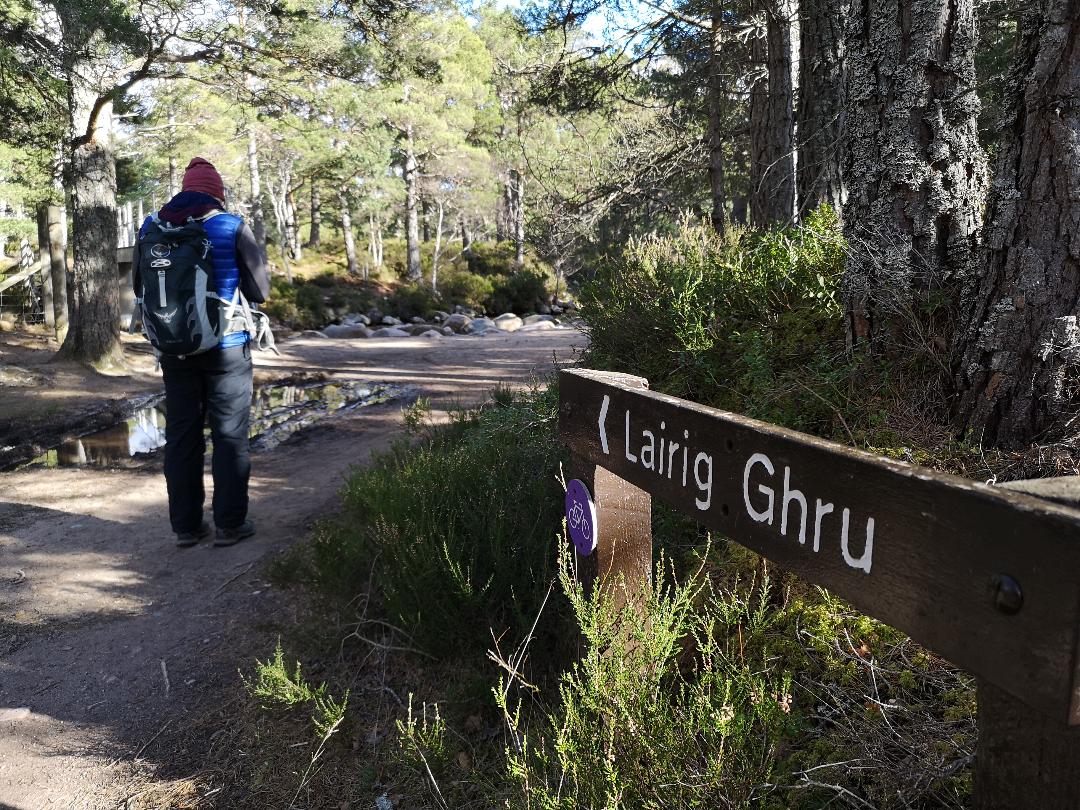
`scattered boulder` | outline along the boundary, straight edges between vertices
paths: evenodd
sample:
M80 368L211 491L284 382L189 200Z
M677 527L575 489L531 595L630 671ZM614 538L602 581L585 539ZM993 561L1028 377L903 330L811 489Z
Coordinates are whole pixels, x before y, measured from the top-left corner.
M559 327L551 320L544 321L538 321L522 326L518 331L526 333L555 330Z
M435 311L433 315L432 320L437 323L441 323L445 321L450 318L450 314L443 311Z
M511 332L516 331L522 327L523 323L522 319L514 313L505 313L493 319L496 327L503 331Z
M421 322L417 324L410 324L397 327L407 332L411 335L416 336L421 335L425 332L435 328L430 324Z
M481 334L497 327L494 321L485 317L480 317L472 320L467 327L466 331L471 334Z
M371 335L370 330L362 324L348 325L343 324L341 325L330 325L324 328L323 333L325 337L336 339L345 339L366 338Z
M555 315L559 315L563 313L564 309L558 305L554 305L549 308L551 313Z
M368 327L371 323L371 319L367 316L359 313L350 313L343 318L343 323L351 325L357 324L361 324Z
M410 333L401 329L393 327L383 327L372 332L370 336L373 338L396 337L411 337Z
M15 329L15 325L14 321L0 320L0 333L4 333L13 332Z
M443 335L449 336L454 334L454 330L448 326L442 326L441 331Z
M550 314L537 314L531 315L523 319L523 325L529 325L541 322L551 322L556 323L556 319Z
M391 327L403 325L403 321L393 316L385 315L379 322L386 326L391 326Z
M472 321L471 318L461 313L456 313L446 319L445 325L450 328L455 332L459 333L466 332Z
M369 319L368 325L382 322L383 314L378 308L373 308L367 311L367 316Z
M443 336L441 332L435 329L429 329L423 332L420 336L424 338L431 339L437 339L441 340Z
M318 338L325 339L329 337L325 332L321 331L313 330L304 330L299 333L299 337L314 338Z

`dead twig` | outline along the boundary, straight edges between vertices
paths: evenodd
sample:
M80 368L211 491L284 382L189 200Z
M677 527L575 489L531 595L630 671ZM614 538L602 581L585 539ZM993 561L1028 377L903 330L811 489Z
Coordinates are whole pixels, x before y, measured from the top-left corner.
M243 570L221 584L214 593L211 598L216 598L224 589L237 580L248 573L254 566L256 562L252 562Z

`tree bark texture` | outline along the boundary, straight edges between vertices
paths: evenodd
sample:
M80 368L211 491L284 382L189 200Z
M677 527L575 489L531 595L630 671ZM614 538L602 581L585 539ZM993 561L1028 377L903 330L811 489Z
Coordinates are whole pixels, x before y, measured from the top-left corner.
M470 225L466 219L463 217L459 219L462 243L462 255L466 260L467 266L470 271L474 271L475 257L472 247L473 241L473 234Z
M339 192L339 206L347 265L347 272L351 275L356 275L358 271L358 266L349 200L347 191L343 188Z
M168 194L170 199L176 195L180 190L180 186L176 156L174 152L176 138L175 135L175 113L171 108L167 114L168 136L168 146L169 150L168 161Z
M321 199L319 185L313 177L311 180L310 203L310 216L309 236L305 246L309 248L316 248L320 243L321 207Z
M39 263L42 280L43 302L45 322L49 329L55 331L55 310L49 249L48 204L41 204L36 212Z
M438 216L437 220L435 238L435 243L433 251L431 283L432 292L437 294L438 290L438 273L443 231L444 216L445 212L443 203L440 199L437 203Z
M709 38L710 48L709 52L708 87L707 97L708 117L709 177L712 202L711 215L711 225L718 234L724 234L727 228L726 203L726 180L723 147L723 108L726 97L723 65L721 59L723 20L723 0L712 0Z
M418 205L418 166L413 143L413 130L411 124L406 127L404 150L404 165L403 176L406 193L406 208L407 278L410 282L417 283L422 280L422 273L419 238Z
M422 241L426 243L431 241L430 219L431 215L431 207L430 202L425 196L421 200L421 223Z
M372 266L377 270L381 269L383 265L384 250L383 235L381 216L376 214L369 214L369 250L372 260Z
M250 190L250 195L248 203L251 229L265 261L267 257L266 230L262 204L262 193L257 141L254 129L249 126L248 131L247 155Z
M51 270L54 313L54 325L58 340L63 340L66 336L69 323L69 309L71 294L71 287L68 283L69 274L67 260L67 219L65 205L49 205L48 210L48 246Z
M988 202L983 274L968 285L955 345L960 424L985 445L1020 447L1049 433L1056 439L1078 435L1074 418L1080 405L1080 165L1080 4L1066 0L1039 0L1025 7L1012 79L1012 103L1003 126L1005 133Z
M93 93L77 88L73 89L76 131L86 133L72 142L70 165L73 204L73 283L70 327L61 350L63 356L101 368L121 366L123 361L119 332L119 290L118 286L116 212L116 180L111 128L112 104L106 102L91 121Z
M877 350L906 351L916 345L921 349L950 327L956 311L955 301L960 285L976 271L980 218L986 179L985 157L977 139L978 99L976 95L974 0L852 0L847 33L848 50L845 178L849 194L845 209L845 231L850 249L843 287L851 345L867 342Z
M277 233L277 243L288 282L292 284L293 280L290 258L291 252L289 248L292 231L289 220L288 201L289 190L292 177L292 159L284 159L277 168L277 180L271 175L267 182Z
M797 122L797 192L800 216L828 203L841 217L846 196L843 171L842 133L844 124L846 55L843 27L850 9L851 0L800 0L800 59Z
M497 212L496 221L496 241L501 242L505 241L509 238L508 233L511 229L510 224L512 220L513 197L512 182L509 175L503 178L503 183L501 203L501 210Z
M524 264L525 248L525 210L524 187L525 181L524 174L516 168L510 171L512 237L515 244L515 261L519 267Z
M796 213L795 142L795 112L796 64L794 43L795 27L794 0L770 0L766 7L766 38L756 37L752 47L752 57L755 64L766 64L766 72L755 84L751 94L751 219L755 226L785 225L794 222Z
M300 227L294 190L288 187L285 197L285 209L288 245L291 257L294 261L302 261L302 247L300 235Z

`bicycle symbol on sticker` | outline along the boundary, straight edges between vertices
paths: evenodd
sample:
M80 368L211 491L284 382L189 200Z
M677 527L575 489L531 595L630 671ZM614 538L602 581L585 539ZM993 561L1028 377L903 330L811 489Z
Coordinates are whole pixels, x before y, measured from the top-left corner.
M584 556L591 554L596 549L596 509L588 489L582 481L575 479L568 482L565 501L565 510L569 535L578 553Z

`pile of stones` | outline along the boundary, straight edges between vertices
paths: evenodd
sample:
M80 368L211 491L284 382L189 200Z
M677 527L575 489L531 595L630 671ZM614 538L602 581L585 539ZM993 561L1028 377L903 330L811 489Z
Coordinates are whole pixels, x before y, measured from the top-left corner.
M435 340L455 336L482 336L488 334L518 332L527 333L568 328L553 315L547 314L530 315L523 318L513 313L505 313L494 318L490 318L463 307L456 307L454 312L435 311L428 319L413 316L408 323L374 309L365 314L350 313L341 318L340 323L330 324L320 331L308 331L304 335L341 339L407 337L422 337Z

